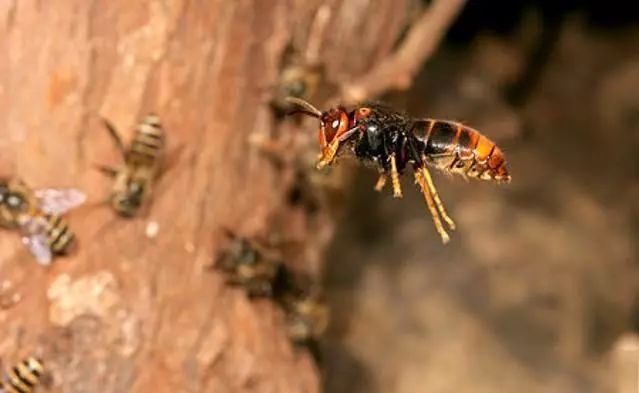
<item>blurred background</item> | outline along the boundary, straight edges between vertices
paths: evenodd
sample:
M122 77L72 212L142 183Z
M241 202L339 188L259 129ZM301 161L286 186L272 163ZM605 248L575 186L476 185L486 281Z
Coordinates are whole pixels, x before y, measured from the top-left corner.
M347 209L337 224L337 232L326 258L326 286L334 316L322 355L327 392L636 392L639 363L639 340L635 334L639 324L639 15L630 2L526 1L513 2L470 1L409 92L385 96L385 100L416 115L463 121L484 132L504 149L514 179L510 185L498 186L435 174L439 192L458 226L450 244L443 247L420 195L409 179L404 179L404 200L394 200L390 192L374 193L376 173L359 167L346 193Z

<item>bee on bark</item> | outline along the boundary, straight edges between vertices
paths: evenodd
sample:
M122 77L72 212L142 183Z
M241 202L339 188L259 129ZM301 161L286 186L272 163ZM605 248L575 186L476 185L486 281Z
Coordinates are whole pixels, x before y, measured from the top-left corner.
M35 387L40 384L42 378L44 373L44 367L42 361L33 357L29 357L16 365L11 369L7 371L0 381L0 393L29 393L33 392Z
M287 319L289 336L295 343L304 343L319 339L325 332L328 326L329 320L329 312L328 307L324 300L318 297L308 296L301 297L289 298L284 304L284 308L287 314Z
M282 270L274 284L274 298L279 303L286 314L288 332L290 339L296 343L310 343L321 337L328 327L329 317L329 309L323 297L319 283L312 280L310 276L293 272L289 270Z
M312 281L308 275L296 273L290 268L284 265L283 259L274 246L265 244L254 239L242 238L228 231L226 235L231 241L230 246L221 251L214 266L226 274L226 280L228 284L244 288L250 297L266 297L271 298L280 305L286 314L288 334L295 343L304 343L318 338L326 329L328 322L328 309L320 293L319 284Z
M140 209L151 194L152 186L159 176L165 152L166 136L159 119L155 114L148 114L137 127L132 143L126 148L122 139L113 125L108 120L103 119L105 126L123 157L124 165L117 169L106 166L98 166L99 170L114 179L114 186L108 202L117 213L124 217L133 217Z
M308 100L316 97L320 84L326 83L323 67L320 54L322 45L325 39L325 33L330 21L331 9L329 5L323 5L317 9L313 18L308 27L304 26L307 34L298 31L293 40L286 48L283 55L283 62L279 76L274 89L271 105L280 118L295 107L286 99L290 96ZM303 35L307 37L300 43Z
M282 117L294 108L287 99L289 96L301 98L305 98L314 96L316 92L322 76L321 66L302 63L296 63L288 66L283 69L277 82L274 93L274 97L271 104L278 116Z
M17 179L0 179L0 226L9 229L20 229L24 243L40 264L49 265L54 254L62 255L68 253L75 242L75 236L62 216L67 211L80 205L86 201L86 194L76 189L51 188L35 190L30 189L25 183Z
M273 298L285 312L286 316L288 334L292 341L299 344L311 344L323 335L328 325L329 319L329 311L323 295L321 283L313 275L287 267L283 267L278 272L272 285L273 291Z
M380 175L375 189L381 191L390 178L394 197L402 198L402 191L399 178L410 164L415 181L420 187L437 230L445 244L449 241L449 236L441 220L453 231L456 225L448 215L434 185L428 167L433 167L448 173L458 174L464 177L499 182L509 182L511 178L507 168L503 152L496 144L476 130L457 122L425 118L413 118L378 104L366 104L349 111L341 106L322 112L306 101L291 96L288 101L298 106L297 112L317 118L320 122L319 139L321 152L316 167L320 169L331 164L342 152L349 151L362 162L374 164Z
M256 240L240 237L231 232L227 231L226 234L230 241L230 245L219 253L214 266L225 273L227 278L227 283L231 285L244 287L250 297L269 297L273 295L273 284L279 271L282 269L282 261L262 244Z

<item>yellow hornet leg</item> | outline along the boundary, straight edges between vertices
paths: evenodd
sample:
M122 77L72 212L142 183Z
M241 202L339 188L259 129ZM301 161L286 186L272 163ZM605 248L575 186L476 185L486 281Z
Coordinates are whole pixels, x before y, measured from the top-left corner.
M331 142L322 152L316 165L316 169L321 169L327 165L331 164L335 157L339 146L339 141L337 138Z
M391 169L391 178L393 189L393 196L396 198L402 198L402 194L401 185L399 179L399 174L397 168L395 156L393 153L390 157Z
M440 235L444 244L448 243L450 239L442 224L439 214L429 188L423 174L422 175L423 170L415 170L414 174L416 183L420 185L422 191L435 225L436 229Z
M434 199L436 205L441 215L441 216L448 225L451 230L455 230L456 226L454 222L448 215L440 198L433 182L430 174L427 168L424 166L423 168L424 176L430 191Z
M374 188L376 190L374 191L380 192L382 191L386 183L387 179L386 175L382 173L380 175Z

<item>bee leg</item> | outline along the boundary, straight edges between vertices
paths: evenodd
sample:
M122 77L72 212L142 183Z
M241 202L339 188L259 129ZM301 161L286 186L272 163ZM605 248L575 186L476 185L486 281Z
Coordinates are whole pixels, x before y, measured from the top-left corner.
M381 173L374 188L376 190L374 191L380 192L382 191L385 185L387 180L387 176L385 174Z
M94 165L95 169L96 169L102 173L110 177L116 177L116 176L118 172L116 169L106 166L100 165Z
M116 129L110 121L103 117L102 118L103 123L113 140L116 145L116 146L124 158L126 155L126 150L123 142L119 134Z
M394 153L390 155L391 173L391 178L393 190L393 194L394 198L402 198L403 194L402 193L401 184L399 180L399 173L397 169L395 154Z
M429 172L425 166L423 166L424 177L425 177L429 190L432 195L438 210L440 212L441 216L448 225L451 230L455 230L456 226L453 220L449 217L439 196L433 181Z
M439 213L436 206L425 178L422 173L424 169L417 169L414 173L416 183L420 185L423 194L434 222L435 227L437 231L440 235L444 244L449 242L450 238L443 226L440 217Z

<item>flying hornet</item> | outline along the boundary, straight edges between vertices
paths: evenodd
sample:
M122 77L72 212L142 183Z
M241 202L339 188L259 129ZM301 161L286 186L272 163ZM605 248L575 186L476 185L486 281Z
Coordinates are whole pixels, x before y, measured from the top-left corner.
M511 179L502 150L493 142L478 131L458 122L426 118L413 118L387 107L377 104L365 104L349 111L341 106L321 111L306 101L295 97L289 97L288 101L300 108L295 111L318 119L320 123L319 132L320 155L316 165L317 170L332 164L341 153L349 151L360 161L373 164L378 170L380 176L374 189L381 191L390 178L394 197L399 198L403 196L399 177L410 165L415 181L420 187L437 230L443 242L447 243L450 239L442 221L443 220L451 231L455 229L455 223L448 215L434 185L428 168L433 167L448 173L458 174L464 177L504 183Z

